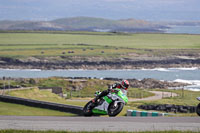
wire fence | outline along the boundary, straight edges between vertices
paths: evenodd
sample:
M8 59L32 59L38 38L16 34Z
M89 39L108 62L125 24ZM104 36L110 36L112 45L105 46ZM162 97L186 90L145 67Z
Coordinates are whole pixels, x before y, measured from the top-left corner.
M64 97L69 99L72 98L78 98L91 97L95 97L94 93L86 93L79 91L69 91L63 94ZM149 96L153 96L151 95L149 95L145 92L129 92L131 93L127 93L127 96L131 98L144 98Z

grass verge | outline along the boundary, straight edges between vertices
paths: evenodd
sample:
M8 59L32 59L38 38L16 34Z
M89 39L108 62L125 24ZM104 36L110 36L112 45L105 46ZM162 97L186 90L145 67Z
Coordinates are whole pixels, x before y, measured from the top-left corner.
M138 109L136 108L140 105L150 105L167 104L181 105L194 106L198 106L196 105L200 102L197 100L196 101L196 97L199 97L200 96L200 92L197 92L185 90L184 91L180 90L160 90L160 89L157 91L166 91L176 93L179 95L176 97L167 97L159 100L145 101L141 101L129 102L127 106L131 107L133 109ZM197 114L195 113L178 113L174 116L197 116Z
M44 101L57 103L66 104L74 105L79 106L84 106L86 102L80 101L73 101L67 100L55 94L50 91L46 90L40 90L37 88L31 88L33 89L21 90L10 91L9 94L11 96L19 97L29 99Z
M45 109L38 108L32 107L16 104L1 102L0 103L0 115L7 115L24 116L76 116L76 115L69 113L57 111Z
M79 98L79 100L75 100L65 99L47 90L40 90L37 88L31 88L33 89L23 90L17 90L11 91L10 90L9 95L17 97L21 97L22 98L38 100L51 102L65 104L80 106L84 107L83 106L90 100L88 99L93 99L91 98ZM143 96L145 97L153 95L152 93L147 93L146 91L134 88L132 88L131 87L130 92L135 91L135 93L136 95L137 93L140 98L141 95L138 94L140 94L144 94ZM125 106L122 111L119 115L119 116L123 116L126 115L126 110L129 109L133 109L132 107L126 106ZM134 93L129 93L132 94Z
M176 93L180 96L176 97L171 97L165 98L158 100L146 101L128 102L128 103L123 109L119 116L123 116L127 114L126 113L127 109L138 109L136 108L140 105L147 104L167 104L184 105L195 106L199 103L196 99L196 97L200 96L200 92L196 92L184 90L184 92L181 90L160 90L160 89L157 91L167 91L171 92ZM8 93L12 96L20 97L30 99L45 101L53 102L58 103L74 105L83 107L91 98L79 98L79 100L75 100L76 98L71 100L62 98L55 94L54 94L47 90L40 90L37 88L31 88L33 89L25 90L19 90L11 91ZM195 113L180 113L176 116L197 116L197 114ZM131 89L129 90L135 91L142 92L140 89ZM152 95L147 95L150 96Z

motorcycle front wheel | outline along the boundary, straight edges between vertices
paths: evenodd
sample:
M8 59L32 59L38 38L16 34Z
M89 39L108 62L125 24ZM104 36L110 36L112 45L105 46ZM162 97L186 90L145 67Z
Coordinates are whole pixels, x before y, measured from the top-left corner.
M118 103L115 107L114 102L113 102L109 105L108 110L108 115L111 117L113 117L117 115L122 111L124 104L122 103Z
M196 112L200 117L200 103L199 103L196 108Z
M92 116L93 115L92 111L93 107L92 108L93 105L92 101L90 101L84 106L83 111L83 115L86 116Z

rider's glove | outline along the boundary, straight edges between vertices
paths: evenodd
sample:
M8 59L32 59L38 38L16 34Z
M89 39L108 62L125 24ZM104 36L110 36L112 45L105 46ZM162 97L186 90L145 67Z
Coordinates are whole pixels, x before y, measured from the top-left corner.
M112 85L112 88L116 88L117 86L117 84L116 83Z
M108 91L111 92L116 92L115 87L116 89L117 85L116 83L114 84L113 84L108 87ZM117 92L118 92L118 91L117 90Z
M109 87L108 85L108 91L111 91L113 89L111 84Z
M108 88L108 92L111 92L112 90L112 88Z
M117 84L116 83L107 87L109 88L110 89L116 88Z
M114 92L116 93L120 92L118 90L114 89Z

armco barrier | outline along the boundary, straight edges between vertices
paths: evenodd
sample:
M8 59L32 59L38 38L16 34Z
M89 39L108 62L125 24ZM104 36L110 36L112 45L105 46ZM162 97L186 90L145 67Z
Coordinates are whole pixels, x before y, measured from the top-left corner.
M153 112L142 111L132 110L127 110L127 116L140 117L153 117L164 116L169 115L167 113L163 113Z
M79 115L82 115L82 109L83 109L82 107L69 105L63 104L54 103L42 101L27 99L15 97L10 96L6 96L0 95L0 101L12 103L25 105L27 106L36 107L48 109L56 110L64 112L67 112Z

